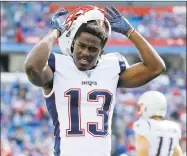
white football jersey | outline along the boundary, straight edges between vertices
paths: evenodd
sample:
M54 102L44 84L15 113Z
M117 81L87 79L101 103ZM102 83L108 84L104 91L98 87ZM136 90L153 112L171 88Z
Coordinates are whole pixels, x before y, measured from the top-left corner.
M53 89L49 95L44 95L47 107L53 121L55 140L55 149L54 156L110 156L111 144L111 122L115 100L115 96L119 78L119 74L129 66L124 57L118 53L109 54L103 55L94 69L86 71L79 71L75 64L72 57L60 54L52 53L51 54L48 61L48 64L54 72L53 85Z
M143 136L148 140L150 145L149 156L172 156L173 151L175 147L179 144L179 141L181 137L181 131L180 126L176 123L172 121L164 120L145 119L140 119L134 123L133 128L135 132L135 134L138 134Z

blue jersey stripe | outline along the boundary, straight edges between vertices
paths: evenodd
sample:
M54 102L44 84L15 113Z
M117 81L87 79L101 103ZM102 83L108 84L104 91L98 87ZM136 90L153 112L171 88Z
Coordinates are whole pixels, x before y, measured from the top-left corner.
M120 73L126 69L125 61L119 61L120 71Z
M120 73L124 71L126 69L126 65L125 61L121 55L117 53L117 57L119 62L120 69Z
M120 72L119 75L125 70L126 70L126 65L125 61L122 56L121 54L117 53L116 53L119 63L120 68ZM119 78L117 86L118 88L120 85L120 81L121 83L120 79L121 78Z
M55 141L54 150L55 150L54 152L54 156L60 156L60 142L61 140L60 135L60 131L59 124L58 115L56 107L55 98L55 93L53 93L50 97L46 98L45 97L46 103L46 105L49 113L52 119L54 127L55 127L54 130Z
M52 69L53 73L55 72L55 56L53 52L51 53L50 54L50 55L48 59L48 64L51 69Z

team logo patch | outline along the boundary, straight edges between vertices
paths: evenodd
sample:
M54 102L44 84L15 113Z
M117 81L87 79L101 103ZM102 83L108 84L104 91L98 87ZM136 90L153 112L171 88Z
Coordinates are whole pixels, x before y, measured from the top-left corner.
M85 74L86 74L88 78L90 78L93 71L88 71L90 70L86 71L85 70Z

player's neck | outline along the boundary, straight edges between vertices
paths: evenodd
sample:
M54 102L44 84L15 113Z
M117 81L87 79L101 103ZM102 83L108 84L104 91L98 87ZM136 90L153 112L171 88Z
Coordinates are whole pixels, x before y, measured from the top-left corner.
M151 119L158 120L162 120L162 117L158 116L154 116L150 118L153 118Z

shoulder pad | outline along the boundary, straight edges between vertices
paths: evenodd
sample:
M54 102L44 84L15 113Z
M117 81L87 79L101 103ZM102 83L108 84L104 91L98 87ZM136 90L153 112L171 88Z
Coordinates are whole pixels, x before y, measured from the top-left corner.
M140 135L144 135L148 132L150 131L151 127L151 125L149 121L141 119L140 119L133 124L133 129L135 133Z

